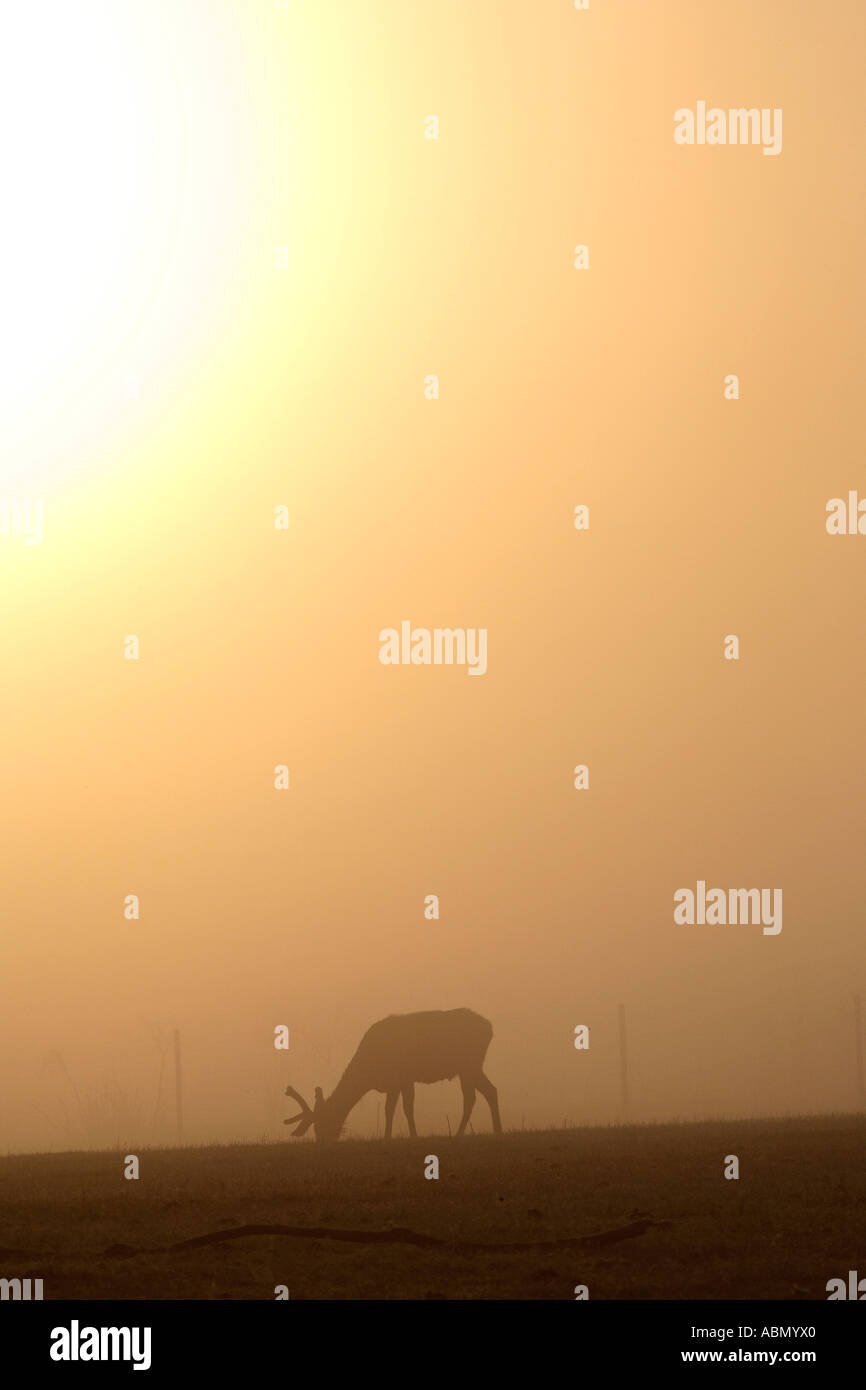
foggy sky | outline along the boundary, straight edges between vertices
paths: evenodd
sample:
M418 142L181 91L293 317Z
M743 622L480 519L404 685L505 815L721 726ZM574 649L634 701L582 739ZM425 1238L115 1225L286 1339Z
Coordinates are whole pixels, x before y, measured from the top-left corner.
M489 0L414 9L393 1L372 15L325 3L294 17L223 3L175 14L164 5L188 112L188 181L169 274L131 340L74 401L46 417L12 453L2 495L45 497L45 541L38 547L0 536L4 806L0 1147L18 1150L174 1140L172 1029L181 1029L187 1141L286 1138L284 1086L330 1091L368 1025L391 1012L470 1006L494 1023L488 1062L506 1128L621 1119L618 1005L627 1015L631 1119L835 1111L855 1107L853 993L863 991L864 537L828 537L824 505L864 483L858 393L863 367L864 285L849 270L862 241L864 130L848 116L865 15L853 1L823 15L792 5L599 4L586 13ZM784 152L676 147L672 113L702 100L785 109ZM381 665L378 633L402 623L488 629L488 671ZM710 886L783 889L784 927L675 925L673 893L702 879ZM461 1113L458 1082L418 1089L418 1131L444 1131ZM134 364L143 380L134 410L114 401L114 372ZM376 1133L375 1094L349 1116L351 1134ZM572 269L575 244L590 246L590 270ZM740 661L722 659L726 634L740 636ZM274 1052L275 1025L290 1027L290 1052ZM590 1051L574 1051L575 1025L590 1025ZM141 920L123 918L125 895L140 895ZM440 115L440 140L423 139L426 114ZM141 659L123 660L126 635L139 635ZM574 765L589 766L590 789L573 789ZM740 375L740 400L722 397L729 372ZM590 507L590 530L574 531L576 505ZM274 791L276 765L290 767L290 790ZM440 400L424 399L427 374L440 376ZM289 531L273 529L276 505L289 507ZM424 896L436 893L441 918L425 920ZM276 245L290 246L289 270L274 269ZM490 1129L481 1099L473 1126Z

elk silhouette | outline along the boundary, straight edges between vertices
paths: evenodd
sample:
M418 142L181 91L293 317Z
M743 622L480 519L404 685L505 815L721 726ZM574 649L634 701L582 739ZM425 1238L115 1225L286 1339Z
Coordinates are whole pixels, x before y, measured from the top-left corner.
M316 1088L313 1109L290 1085L284 1092L301 1106L301 1113L283 1123L298 1124L292 1135L297 1138L314 1126L317 1141L338 1140L348 1114L370 1089L386 1093L385 1138L390 1138L397 1099L401 1095L411 1138L417 1136L414 1120L414 1082L431 1083L459 1076L463 1093L463 1115L456 1135L463 1135L472 1111L478 1089L489 1103L494 1133L502 1133L496 1088L481 1069L493 1034L492 1023L466 1008L447 1011L431 1011L389 1016L369 1027L331 1096L325 1099L321 1088Z

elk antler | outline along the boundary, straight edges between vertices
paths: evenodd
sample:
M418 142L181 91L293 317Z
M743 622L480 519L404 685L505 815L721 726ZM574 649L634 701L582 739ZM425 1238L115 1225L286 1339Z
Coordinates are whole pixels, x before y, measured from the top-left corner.
M284 1123L289 1124L294 1123L299 1120L303 1119L312 1114L311 1108L301 1095L292 1086L286 1086L285 1095L297 1102L301 1107L301 1113L290 1119L286 1119Z
M285 1124L293 1124L299 1121L298 1127L293 1133L293 1137L299 1137L305 1134L314 1122L314 1113L302 1096L292 1087L287 1086L285 1094L298 1103L301 1107L301 1112L297 1115L284 1121Z

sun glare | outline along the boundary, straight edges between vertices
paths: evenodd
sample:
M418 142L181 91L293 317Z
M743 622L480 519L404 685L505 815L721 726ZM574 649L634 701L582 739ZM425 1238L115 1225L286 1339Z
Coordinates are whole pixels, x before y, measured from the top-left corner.
M159 7L119 5L111 0L44 1L36 5L4 5L0 26L0 121L4 212L0 229L0 439L4 451L35 445L43 426L108 372L118 351L129 341L158 290L172 251L182 207L185 150L182 106L170 48L161 29Z

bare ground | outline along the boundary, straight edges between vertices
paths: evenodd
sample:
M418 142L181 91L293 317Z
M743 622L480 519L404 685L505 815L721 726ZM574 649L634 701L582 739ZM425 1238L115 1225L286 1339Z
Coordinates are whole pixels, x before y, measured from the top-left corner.
M45 1299L273 1299L276 1285L287 1285L291 1299L573 1299L576 1284L587 1285L591 1299L826 1299L826 1281L866 1265L866 1117L840 1116L518 1132L451 1139L440 1135L411 1140L218 1146L139 1151L141 1177L133 1181L123 1178L123 1150L0 1158L0 1277L42 1277ZM248 1226L291 1227L294 1233L242 1233L227 1239L175 1248L180 1242ZM724 1179L725 1157L739 1156L740 1179ZM426 1156L439 1157L439 1181L424 1178Z

